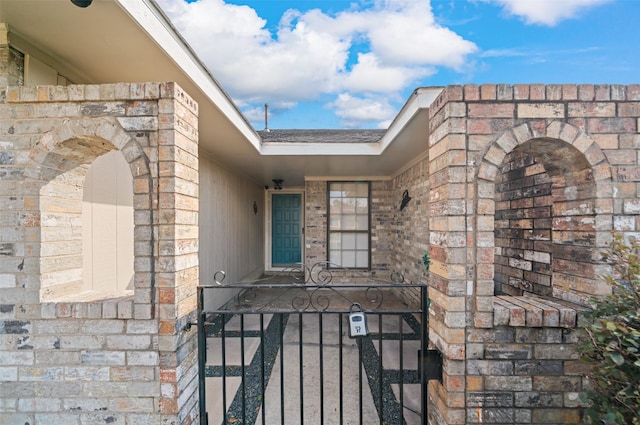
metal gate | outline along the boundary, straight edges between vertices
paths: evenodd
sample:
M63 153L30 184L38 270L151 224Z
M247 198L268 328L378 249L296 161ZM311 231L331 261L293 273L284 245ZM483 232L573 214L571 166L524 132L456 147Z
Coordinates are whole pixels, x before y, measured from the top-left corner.
M198 287L198 333L200 420L202 425L215 424L271 425L276 424L427 424L426 391L428 379L441 379L441 358L437 352L427 350L428 336L427 285L405 283L401 275L393 274L389 282L376 281L368 277L366 283L341 283L354 281L354 272L329 267L328 263L319 263L311 267L302 266L282 274L247 283L223 284L224 272L216 274L214 285ZM231 289L236 294L219 309L205 309L206 300L215 300L224 294L228 297ZM427 361L427 357L436 358L436 363Z

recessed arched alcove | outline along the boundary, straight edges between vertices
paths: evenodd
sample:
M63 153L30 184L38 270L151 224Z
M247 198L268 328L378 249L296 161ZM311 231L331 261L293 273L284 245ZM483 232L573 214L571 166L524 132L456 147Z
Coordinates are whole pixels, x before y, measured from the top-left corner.
M118 124L106 118L68 122L44 136L31 152L31 161L25 172L33 211L29 236L34 243L30 249L37 258L39 273L39 297L42 302L63 301L67 302L104 300L133 295L135 278L135 248L134 167L138 174L138 178L148 176L148 171L141 167L146 163L138 161L142 151Z
M597 188L591 166L583 154L572 145L560 140L547 138L537 138L519 145L505 156L497 172L495 183L495 259L494 281L496 294L519 295L527 293L556 298L584 305L588 304L589 297L609 292L607 285L598 277L597 266L599 254L596 248L596 208Z

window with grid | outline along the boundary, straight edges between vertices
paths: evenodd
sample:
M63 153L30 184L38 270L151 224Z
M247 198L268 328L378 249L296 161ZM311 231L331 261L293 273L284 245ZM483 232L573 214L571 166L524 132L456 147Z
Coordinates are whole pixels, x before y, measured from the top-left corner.
M328 187L328 215L329 219L328 232L328 258L331 263L339 266L353 268L370 268L370 212L369 208L370 202L370 186L368 182L329 182Z

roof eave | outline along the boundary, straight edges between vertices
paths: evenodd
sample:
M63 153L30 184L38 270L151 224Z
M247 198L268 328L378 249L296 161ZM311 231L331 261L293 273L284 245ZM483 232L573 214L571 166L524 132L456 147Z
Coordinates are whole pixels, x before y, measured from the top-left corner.
M261 140L257 133L237 107L229 95L225 92L212 74L195 53L191 47L175 28L155 0L115 0L130 17L142 27L145 31L185 74L220 111L229 121L256 150L260 149Z

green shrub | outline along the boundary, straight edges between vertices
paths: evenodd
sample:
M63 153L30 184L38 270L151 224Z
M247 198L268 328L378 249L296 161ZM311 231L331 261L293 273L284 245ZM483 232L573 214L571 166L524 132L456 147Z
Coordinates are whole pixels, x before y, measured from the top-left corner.
M589 338L578 348L582 358L593 366L588 376L591 389L586 393L587 404L586 417L587 423L608 424L627 424L640 425L640 261L638 255L640 243L636 242L628 246L620 235L616 235L608 252L602 254L604 260L611 264L615 274L604 278L612 286L614 294L595 300L590 323L586 330Z

